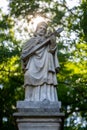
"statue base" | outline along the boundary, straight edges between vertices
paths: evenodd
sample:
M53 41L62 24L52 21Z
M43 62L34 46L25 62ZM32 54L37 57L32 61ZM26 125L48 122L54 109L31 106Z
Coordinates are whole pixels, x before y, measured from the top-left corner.
M16 120L18 127L19 130L63 130L64 122L64 113L60 113L59 108L60 110L59 105L59 103L57 102L50 102L46 100L42 102L37 102L23 101L19 101L17 102L17 106L18 112L13 114L15 115L14 116Z

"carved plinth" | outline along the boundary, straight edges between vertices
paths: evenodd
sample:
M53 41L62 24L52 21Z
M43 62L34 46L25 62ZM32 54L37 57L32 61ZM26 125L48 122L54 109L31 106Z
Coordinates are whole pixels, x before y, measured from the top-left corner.
M51 102L51 103L46 101L42 102L35 102L23 101L19 101L17 102L17 106L18 112L13 114L15 115L14 116L16 120L18 127L19 130L63 130L64 120L64 114L59 112L58 102Z

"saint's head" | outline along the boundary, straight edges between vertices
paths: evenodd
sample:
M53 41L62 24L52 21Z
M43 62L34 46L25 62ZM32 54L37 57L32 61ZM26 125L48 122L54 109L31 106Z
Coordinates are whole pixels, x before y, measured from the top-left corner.
M42 36L46 34L47 28L47 23L43 22L41 22L37 25L36 30L36 34Z

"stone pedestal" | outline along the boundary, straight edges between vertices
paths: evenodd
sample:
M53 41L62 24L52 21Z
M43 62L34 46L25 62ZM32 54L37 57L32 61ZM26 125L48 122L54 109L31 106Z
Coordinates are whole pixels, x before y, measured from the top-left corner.
M64 114L59 112L59 103L57 102L48 102L50 101L36 102L22 101L18 101L17 103L17 107L18 111L17 113L14 113L14 116L16 120L18 127L19 130L63 130L64 120Z

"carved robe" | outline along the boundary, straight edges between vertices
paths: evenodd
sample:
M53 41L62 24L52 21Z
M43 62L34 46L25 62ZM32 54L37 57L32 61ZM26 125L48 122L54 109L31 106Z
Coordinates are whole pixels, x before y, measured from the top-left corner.
M59 64L57 56L57 49L54 38L48 41L47 45L44 46L36 51L31 57L27 58L25 58L25 61L22 61L23 65L23 69L25 70L24 79L24 86L27 87L26 90L27 91L25 96L28 97L29 93L28 91L31 91L31 96L29 98L30 101L42 101L46 99L52 101L57 101L56 87L55 86L57 85L56 72L57 68L59 68ZM46 40L47 39L43 36L35 36L37 37L33 37L27 44L26 43L22 51L22 55L26 53L34 47Z

